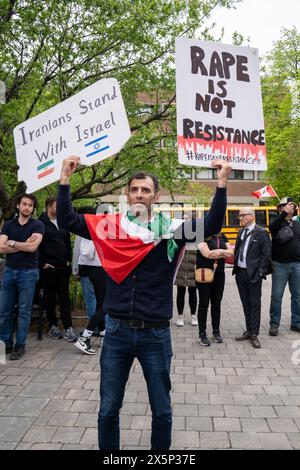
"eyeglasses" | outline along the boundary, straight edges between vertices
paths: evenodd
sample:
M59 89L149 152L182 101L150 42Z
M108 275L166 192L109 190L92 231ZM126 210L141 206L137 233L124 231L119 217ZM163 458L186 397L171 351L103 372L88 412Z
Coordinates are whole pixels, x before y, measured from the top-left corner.
M248 215L253 215L249 213L246 214L239 214L238 217L239 219L244 217Z

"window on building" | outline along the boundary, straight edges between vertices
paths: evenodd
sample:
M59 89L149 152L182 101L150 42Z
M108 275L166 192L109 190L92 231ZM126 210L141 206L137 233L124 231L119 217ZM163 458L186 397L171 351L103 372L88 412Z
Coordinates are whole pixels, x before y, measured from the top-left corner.
M242 170L234 170L235 178L237 180L243 180L244 178L244 171Z
M244 173L244 179L247 180L254 180L254 171L245 170Z
M213 171L214 170L206 168L208 169L195 170L195 178L198 179L213 179Z

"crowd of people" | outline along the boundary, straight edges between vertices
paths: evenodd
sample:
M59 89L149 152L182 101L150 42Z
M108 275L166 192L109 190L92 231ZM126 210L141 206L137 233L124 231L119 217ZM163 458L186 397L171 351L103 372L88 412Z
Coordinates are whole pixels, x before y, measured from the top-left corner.
M102 347L101 358L100 408L98 417L99 449L119 449L120 441L119 414L131 366L135 357L140 361L146 381L152 413L151 449L169 449L171 440L172 416L170 394L171 387L170 374L172 347L169 327L173 312L173 284L176 284L177 327L184 326L184 305L187 287L192 326L198 327L200 346L211 346L206 323L210 306L213 341L223 343L221 308L224 291L226 259L234 259L233 271L245 318L245 330L235 341L248 340L255 349L260 347L259 335L261 315L262 280L272 273L272 290L270 306L270 336L277 336L279 332L282 299L287 282L291 293L291 330L300 333L300 220L296 204L285 198L278 204L278 215L267 230L255 224L255 213L252 207L241 207L239 213L241 227L234 248L221 231L227 203L226 196L227 179L231 169L226 162L212 162L218 173L217 189L207 216L204 220L187 218L176 226L164 216L153 212L153 206L159 199L158 179L150 173L140 172L131 177L127 186L129 212L108 220L109 208L97 212L92 206L73 210L70 194L70 178L79 165L79 157L68 157L63 164L57 197L46 198L44 213L36 220L33 215L37 202L35 196L26 193L18 198L16 216L2 225L0 239L0 253L5 255L5 263L0 264L2 275L0 297L0 338L12 360L17 360L24 356L35 291L43 289L49 336L53 339L64 339L72 343L84 354L97 354L91 340L92 335L99 336ZM72 271L76 280L80 281L86 305L87 323L78 338L73 328L69 290ZM126 231L129 236L124 240L100 237L99 220L108 233L111 228L111 219L120 225L120 233ZM72 254L71 233L76 235ZM137 243L136 230L142 235ZM57 315L57 304L60 312L60 324Z

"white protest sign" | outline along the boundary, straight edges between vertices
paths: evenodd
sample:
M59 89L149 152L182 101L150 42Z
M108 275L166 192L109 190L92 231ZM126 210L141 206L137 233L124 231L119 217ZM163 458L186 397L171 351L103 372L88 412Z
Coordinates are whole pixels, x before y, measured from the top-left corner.
M119 86L116 79L103 79L86 88L77 94L42 113L18 125L14 130L14 137L18 167L18 180L26 183L28 192L33 192L59 179L63 159L72 155L79 156L81 165L92 165L109 157L120 151L130 137L131 133Z
M176 95L177 117L177 137L179 162L184 165L206 167L210 166L212 160L219 158L230 162L235 169L254 170L267 170L265 137L260 80L258 51L257 49L179 38L176 41Z

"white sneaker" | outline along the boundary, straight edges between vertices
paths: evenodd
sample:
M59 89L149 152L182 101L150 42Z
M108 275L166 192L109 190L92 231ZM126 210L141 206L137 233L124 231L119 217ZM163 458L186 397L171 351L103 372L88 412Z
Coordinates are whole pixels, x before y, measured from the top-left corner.
M96 354L96 350L92 348L90 342L90 338L81 337L77 339L77 340L74 344L75 347L79 349L84 353L88 355L92 355Z
M198 326L198 320L196 315L191 315L191 325L194 326Z
M176 323L178 327L184 326L184 320L183 315L179 315L177 320Z

